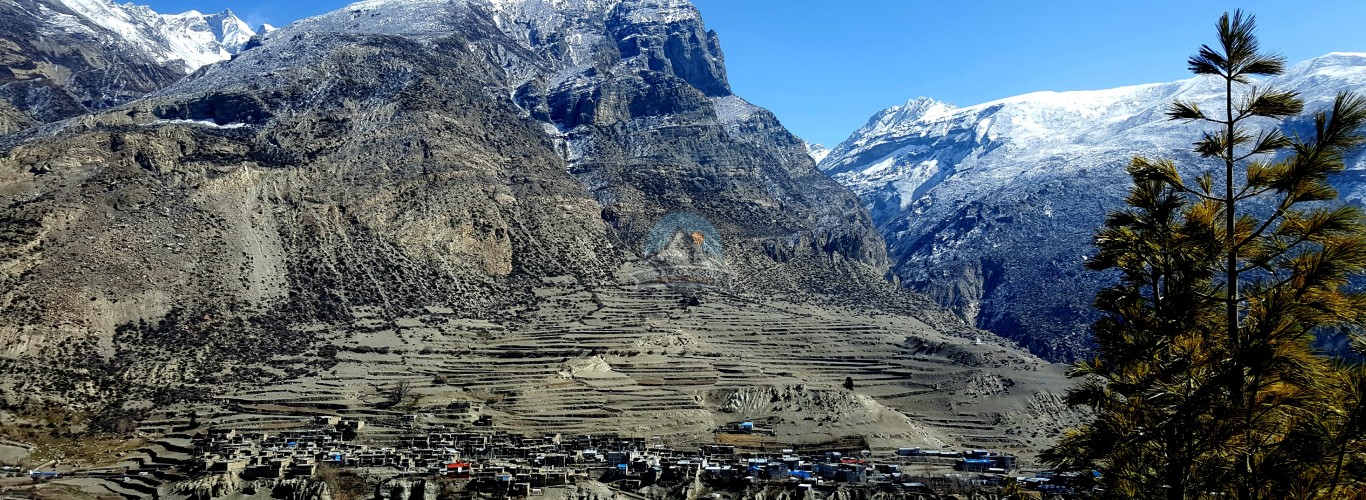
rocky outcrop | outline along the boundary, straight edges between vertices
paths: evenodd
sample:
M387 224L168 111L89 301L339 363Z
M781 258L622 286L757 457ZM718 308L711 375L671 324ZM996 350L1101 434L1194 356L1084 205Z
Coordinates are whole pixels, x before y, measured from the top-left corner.
M442 498L443 486L434 481L421 479L394 479L385 481L376 487L376 493L374 497L377 500L435 500Z
M55 81L44 77L34 79L16 80L0 85L0 100L5 101L5 106L20 112L32 124L52 122L81 115L89 111L83 101L68 89Z
M933 498L929 495L922 495L912 492L844 486L838 486L825 492L819 497L828 500L906 500L924 498ZM813 495L804 491L791 486L765 486L763 487L751 487L739 493L737 497L753 500L803 500ZM979 497L967 497L972 498L994 499L997 497L984 495ZM946 498L957 498L950 496Z
M621 2L609 15L606 26L610 37L615 40L622 59L629 61L628 68L643 69L679 78L708 97L721 97L731 94L725 71L724 60L716 33L705 29L697 9L686 0L642 0Z
M26 129L37 124L35 120L18 108L13 105L9 100L0 100L0 135L4 135Z
M324 482L308 478L243 480L238 474L212 474L168 484L160 493L161 497L194 499L227 497L247 499L323 500L331 500L335 499L328 485Z

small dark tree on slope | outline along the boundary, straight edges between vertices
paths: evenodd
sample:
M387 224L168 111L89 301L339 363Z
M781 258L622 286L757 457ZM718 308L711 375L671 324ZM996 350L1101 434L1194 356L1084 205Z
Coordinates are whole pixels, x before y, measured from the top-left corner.
M412 384L409 380L405 379L399 381L389 389L389 400L387 406L390 408L406 404L413 392Z
M1283 73L1284 59L1260 52L1253 19L1237 12L1219 19L1219 47L1204 46L1188 63L1194 73L1220 79L1224 92L1220 108L1210 113L1191 101L1172 104L1170 118L1214 124L1195 144L1195 152L1218 167L1192 179L1181 175L1173 161L1134 158L1128 170L1134 183L1125 209L1111 214L1095 238L1099 252L1089 268L1120 271L1122 281L1097 295L1096 306L1107 315L1095 325L1098 358L1078 363L1071 374L1083 380L1069 394L1069 402L1094 409L1096 421L1065 436L1044 458L1064 467L1102 469L1109 492L1130 498L1193 498L1216 494L1240 498L1332 498L1361 487L1362 407L1359 368L1338 365L1311 349L1314 329L1362 323L1366 297L1346 290L1347 278L1366 269L1366 224L1359 209L1339 203L1327 176L1344 168L1343 154L1361 144L1366 104L1353 94L1340 94L1329 110L1316 113L1312 138L1286 137L1269 122L1301 113L1302 104L1295 93L1253 84L1252 77Z

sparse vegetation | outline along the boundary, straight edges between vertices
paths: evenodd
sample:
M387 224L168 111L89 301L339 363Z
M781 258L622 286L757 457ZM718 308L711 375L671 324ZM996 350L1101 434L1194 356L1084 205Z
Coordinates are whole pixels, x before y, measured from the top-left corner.
M405 379L397 382L388 390L388 407L410 406L413 402L412 397L413 387L409 380Z
M0 423L0 438L31 445L34 449L21 466L30 467L56 460L79 465L102 465L115 461L118 453L136 448L145 444L144 440L132 437L128 432L116 432L118 427L128 421L130 412L114 412L112 417L101 412L76 411L53 404L18 409L4 413Z

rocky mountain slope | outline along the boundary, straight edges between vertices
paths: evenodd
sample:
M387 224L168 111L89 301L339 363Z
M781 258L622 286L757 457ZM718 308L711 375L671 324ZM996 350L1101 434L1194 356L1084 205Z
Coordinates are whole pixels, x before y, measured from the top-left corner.
M1194 100L1214 106L1220 90L1208 80L1196 78L1175 82L1082 92L1038 92L962 108L921 97L879 113L821 161L819 168L860 194L888 242L896 274L905 286L931 294L975 325L1014 339L1050 360L1068 360L1086 352L1091 300L1108 277L1083 270L1082 263L1092 251L1089 239L1108 211L1118 207L1130 183L1123 169L1133 155L1171 157L1196 172L1209 167L1188 153L1189 144L1199 137L1198 127L1167 120L1163 112L1173 99ZM1335 53L1294 65L1287 73L1264 83L1300 91L1309 112L1327 106L1337 91L1366 88L1366 54ZM1361 180L1366 164L1359 155L1336 181L1345 199L1360 203L1366 196ZM1292 132L1304 126L1300 119L1282 125Z
M0 102L0 135L78 115L119 105L171 84L199 67L228 59L243 48L255 32L229 11L208 15L194 11L173 15L159 14L146 7L129 4L118 5L109 0L14 0L0 3L0 24L6 28L0 35Z
M539 307L530 286L554 275L592 284L702 279L728 293L852 297L883 294L884 245L855 196L817 171L802 146L771 114L729 93L716 34L704 30L696 9L685 1L526 2L365 2L268 33L257 47L120 108L10 135L0 165L4 275L0 333L11 370L66 370L62 376L26 378L37 394L109 396L184 384L270 379L308 370L298 356L317 351L322 331L354 321L357 308L377 308L386 319L437 306L463 316L497 318L510 307ZM619 277L624 261L650 262L642 273ZM714 255L696 262L687 241Z

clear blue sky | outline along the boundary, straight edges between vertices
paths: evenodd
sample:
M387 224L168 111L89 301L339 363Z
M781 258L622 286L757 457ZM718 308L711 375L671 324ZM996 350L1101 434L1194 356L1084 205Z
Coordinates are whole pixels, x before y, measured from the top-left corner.
M801 137L833 147L877 111L921 95L964 106L1038 90L1094 89L1187 78L1184 61L1203 43L1214 43L1214 22L1222 12L1241 7L1258 16L1263 47L1282 52L1292 63L1334 51L1366 52L1366 0L1285 1L1171 0L1096 1L1062 0L1019 1L887 0L694 0L709 27L719 33L733 90L739 95L774 112L787 127ZM266 22L277 25L345 6L346 0L156 0L148 2L156 11L169 13L193 9L210 12L231 8L251 24Z

